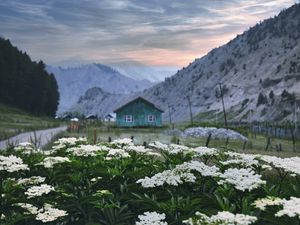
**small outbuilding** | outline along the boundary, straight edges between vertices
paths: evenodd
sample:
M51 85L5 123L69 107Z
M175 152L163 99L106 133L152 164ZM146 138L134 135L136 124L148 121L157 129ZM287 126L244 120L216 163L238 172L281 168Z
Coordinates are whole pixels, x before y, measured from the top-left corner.
M116 116L115 113L111 113L107 114L104 118L104 121L107 122L114 122L116 120Z
M163 110L160 109L154 105L154 104L147 100L141 97L139 97L114 110L114 113L116 113L116 122L117 126L122 127L158 127L162 126L162 116Z

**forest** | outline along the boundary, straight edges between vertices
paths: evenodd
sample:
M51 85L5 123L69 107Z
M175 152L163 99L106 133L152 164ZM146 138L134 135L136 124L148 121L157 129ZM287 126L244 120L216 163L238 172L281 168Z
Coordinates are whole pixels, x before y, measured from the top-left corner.
M36 115L55 116L59 100L58 86L53 74L48 74L45 68L45 64L41 61L37 62L33 62L26 52L22 52L12 45L10 41L6 39L0 38L0 102L12 106L19 108Z

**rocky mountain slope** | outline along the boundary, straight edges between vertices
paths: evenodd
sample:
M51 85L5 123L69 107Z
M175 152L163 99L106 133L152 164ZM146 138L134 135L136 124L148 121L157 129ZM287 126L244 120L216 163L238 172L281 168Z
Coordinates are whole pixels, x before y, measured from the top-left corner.
M104 118L107 114L112 113L117 107L121 105L128 100L130 95L118 94L114 94L107 92L100 88L96 87L95 87L86 91L84 95L80 97L77 103L71 107L69 111L74 112L79 112L84 115L88 115L90 114L97 115L99 119L100 118Z
M121 73L136 80L141 80L145 79L150 81L156 83L163 81L165 78L175 74L176 70L175 68L169 67L154 67L148 66L138 62L130 61L126 61L124 62L111 64L112 67L115 68Z
M300 105L299 99L300 95L300 4L297 4L281 12L278 16L264 21L246 31L225 45L214 49L205 56L196 60L165 81L143 92L143 96L152 101L166 111L170 107L174 120L185 120L189 118L188 98L190 98L193 115L200 118L214 118L216 113L221 113L222 108L221 101L216 92L219 92L219 83L221 84L226 108L232 120L264 120L281 121L285 119L293 120L293 112L296 104ZM165 113L165 120L169 115Z
M47 71L54 74L58 84L60 96L60 101L57 114L60 114L65 111L69 110L69 108L77 102L80 97L84 95L87 90L94 87L98 87L107 92L114 94L127 94L141 91L152 86L154 84L149 81L145 80L136 80L128 77L115 70L110 67L104 65L98 64L91 64L79 67L69 68L65 68L49 66L47 67Z
M194 119L215 119L216 115L221 119L222 107L220 96L220 83L223 92L225 105L230 120L243 120L280 121L293 119L294 111L300 103L299 99L300 95L300 4L297 4L283 11L277 16L264 21L251 28L235 38L225 45L214 49L205 56L194 61L171 77L160 83L138 94L129 96L128 99L140 95L151 101L166 112L163 115L166 122L168 118L168 110L170 109L173 121L189 120L190 115L189 104L191 107ZM108 97L98 102L111 102ZM99 106L93 105L94 111ZM124 103L124 98L119 102Z

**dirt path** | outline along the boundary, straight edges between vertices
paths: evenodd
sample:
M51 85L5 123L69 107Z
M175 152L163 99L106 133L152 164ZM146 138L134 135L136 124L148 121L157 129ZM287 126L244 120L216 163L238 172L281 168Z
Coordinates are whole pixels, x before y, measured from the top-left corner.
M20 134L3 141L0 141L0 149L4 149L6 148L8 143L11 143L15 145L21 142L29 142L36 139L38 143L39 146L41 147L45 145L57 134L62 131L65 131L67 128L67 126L62 126L64 127L50 128L52 129L39 130L34 132L30 132L22 133Z

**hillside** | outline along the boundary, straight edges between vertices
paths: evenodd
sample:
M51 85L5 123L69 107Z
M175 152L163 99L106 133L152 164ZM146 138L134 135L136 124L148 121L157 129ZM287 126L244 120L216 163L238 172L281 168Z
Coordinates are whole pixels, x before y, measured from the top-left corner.
M94 87L98 87L107 92L114 94L128 94L134 92L138 92L150 87L154 84L149 81L145 80L135 80L124 75L115 70L110 67L104 65L98 64L91 64L79 67L71 68L65 68L49 66L47 67L47 71L53 73L58 83L59 90L60 94L60 101L58 109L58 114L68 110L78 101L80 97L84 95L87 90Z
M295 101L299 106L300 88L300 4L297 4L283 11L277 16L264 21L246 31L225 45L214 49L205 56L196 60L186 67L179 71L175 75L161 83L143 92L143 96L152 101L167 112L168 105L172 106L172 117L177 121L189 119L189 115L187 95L191 97L192 111L194 116L203 119L204 116L209 119L215 118L215 113L221 113L221 100L215 96L219 88L217 84L221 83L223 88L225 105L231 116L236 120L265 120L280 121L293 118L294 105ZM165 112L165 120L169 116Z
M128 100L131 95L113 94L110 93L105 91L100 88L96 87L95 87L88 90L87 90L85 94L79 98L78 102L70 108L70 111L75 112L79 112L85 115L92 114L96 115L100 118L104 118L107 114L111 113L120 105L121 105Z
M56 112L59 98L57 83L53 75L46 72L45 65L42 61L38 62L33 62L27 54L27 53L19 51L18 48L13 46L10 42L11 41L0 38L0 103L2 103L17 107L31 113L38 115L54 116Z
M165 78L175 74L176 70L175 68L169 67L156 67L148 66L138 62L130 61L124 61L126 62L115 63L109 64L114 68L115 68L121 73L136 80L142 80L144 79L156 83L163 81Z
M3 140L15 135L23 132L37 130L44 129L52 127L56 127L60 125L60 122L50 118L46 117L39 117L32 115L17 108L6 106L8 105L0 104L0 140Z

